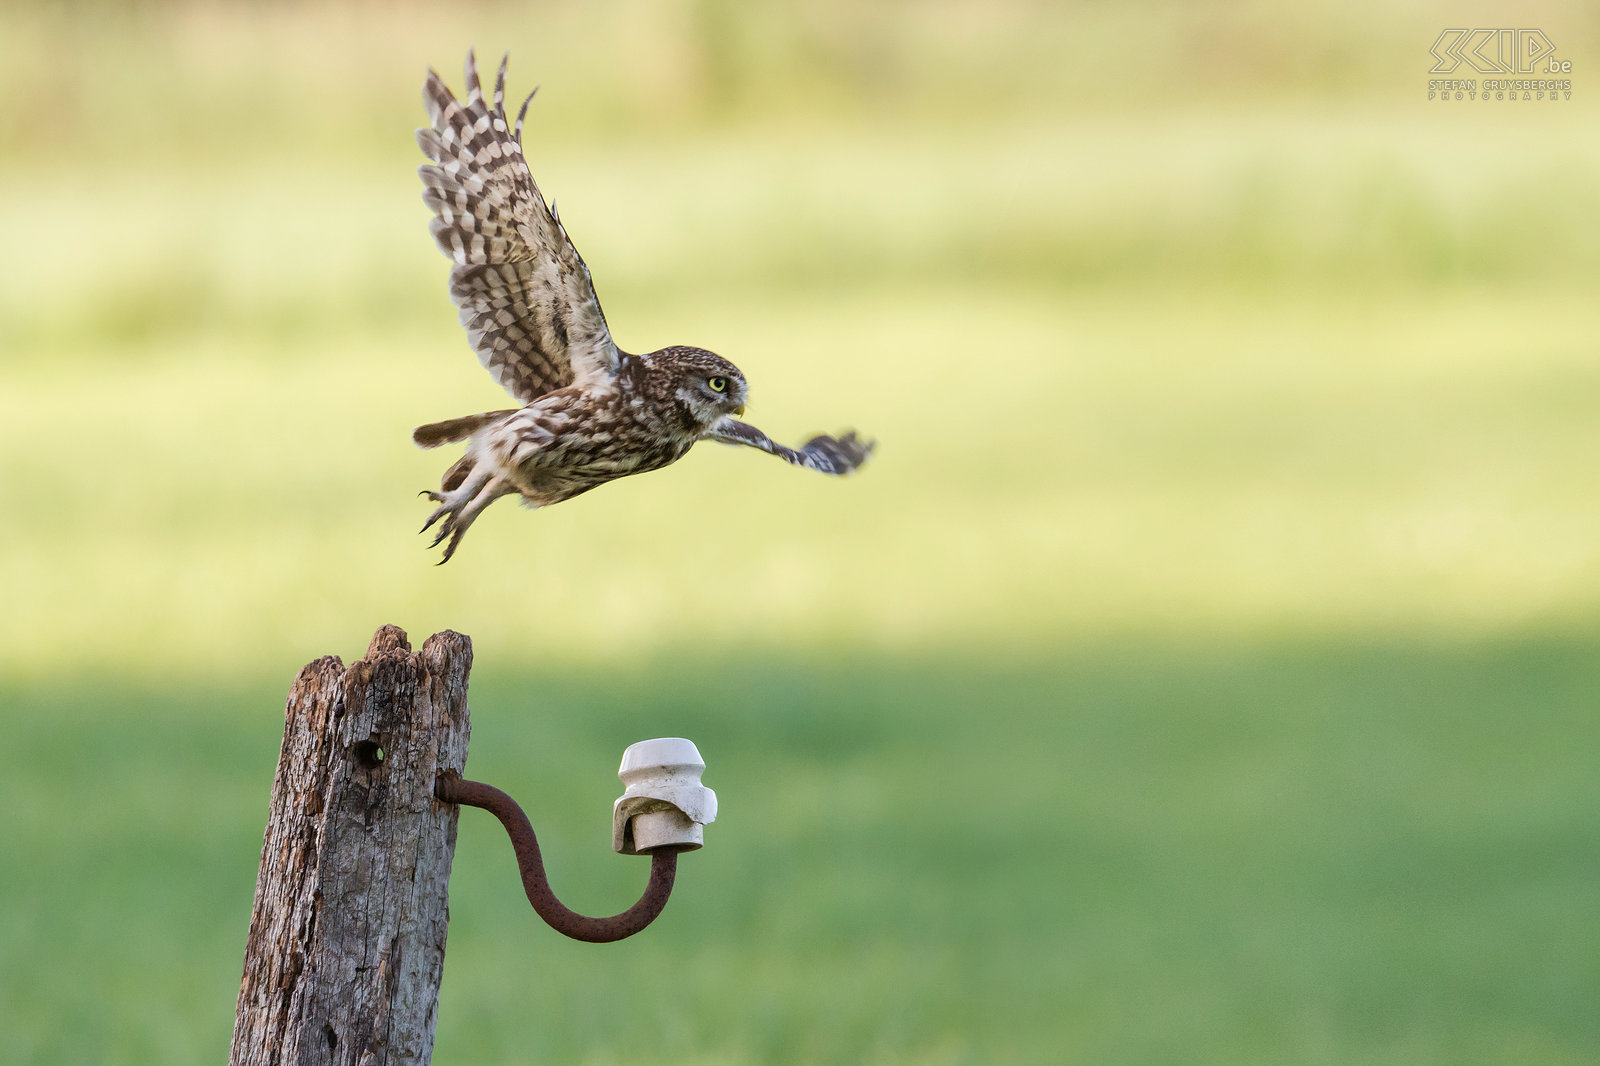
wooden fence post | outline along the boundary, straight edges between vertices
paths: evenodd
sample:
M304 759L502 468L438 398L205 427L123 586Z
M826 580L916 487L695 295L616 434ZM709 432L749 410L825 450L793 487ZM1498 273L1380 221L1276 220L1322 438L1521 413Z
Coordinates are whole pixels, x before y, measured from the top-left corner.
M230 1054L230 1066L337 1064L376 1066L429 1063L447 930L447 891L459 808L432 798L437 772L463 769L469 737L467 686L472 657L471 640L451 631L435 634L415 653L399 627L379 628L364 658L346 669L337 657L324 657L303 667L289 694L283 740L271 797Z

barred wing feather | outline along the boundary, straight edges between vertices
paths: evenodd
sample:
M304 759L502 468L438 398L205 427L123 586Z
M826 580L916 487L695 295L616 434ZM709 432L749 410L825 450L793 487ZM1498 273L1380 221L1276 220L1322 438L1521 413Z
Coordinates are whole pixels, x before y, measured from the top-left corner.
M875 449L876 442L862 439L852 430L837 437L817 435L797 449L779 444L755 426L726 417L717 422L708 433L708 438L722 443L753 447L778 457L792 464L822 473L837 476L849 474L865 463Z
M521 153L521 131L528 100L511 127L504 106L505 59L500 64L492 104L486 103L473 56L469 51L465 73L468 98L462 104L430 68L423 99L433 126L417 129L417 143L432 163L420 167L425 201L436 215L429 228L442 251L453 260L449 293L478 358L502 387L525 404L576 381L597 382L616 375L620 354L608 331L588 270L555 214L547 207Z

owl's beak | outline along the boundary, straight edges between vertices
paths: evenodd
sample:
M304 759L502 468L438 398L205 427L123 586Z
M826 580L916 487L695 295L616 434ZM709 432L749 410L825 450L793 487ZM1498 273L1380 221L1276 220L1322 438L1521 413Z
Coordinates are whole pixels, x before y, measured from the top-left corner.
M745 405L741 404L733 410L732 414L738 417L742 417L745 412Z

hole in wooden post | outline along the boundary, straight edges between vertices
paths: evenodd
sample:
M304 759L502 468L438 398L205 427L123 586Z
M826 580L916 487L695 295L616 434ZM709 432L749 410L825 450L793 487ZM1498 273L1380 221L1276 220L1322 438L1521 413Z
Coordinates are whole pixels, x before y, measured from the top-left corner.
M359 765L366 769L376 769L383 763L384 753L379 743L374 739L357 742L352 747L352 755Z

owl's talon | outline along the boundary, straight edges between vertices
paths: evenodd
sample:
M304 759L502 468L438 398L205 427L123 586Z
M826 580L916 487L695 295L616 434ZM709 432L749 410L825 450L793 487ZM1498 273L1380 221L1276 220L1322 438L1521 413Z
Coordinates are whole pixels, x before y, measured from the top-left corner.
M446 547L442 557L436 565L442 565L447 562L453 555L465 532L466 526L461 526L456 530L454 535L449 542Z
M438 522L439 527L428 547L433 548L446 543L443 562L452 556L468 528L485 507L499 496L514 491L504 480L481 468L468 474L460 484L447 494L432 492L424 493L432 499L440 501L440 505L429 517L419 532L426 532Z
M439 545L446 537L450 535L453 529L454 524L453 519L447 521L441 525L437 533L428 546L431 549Z

